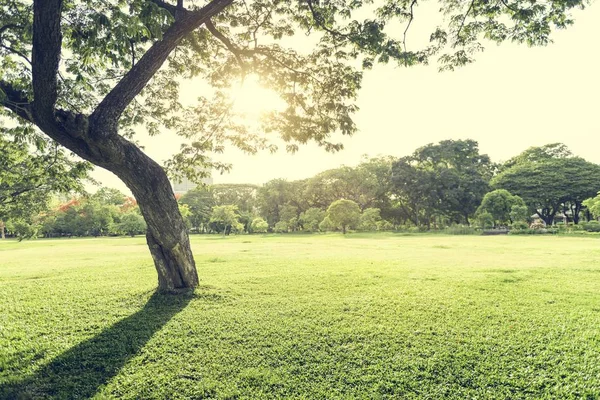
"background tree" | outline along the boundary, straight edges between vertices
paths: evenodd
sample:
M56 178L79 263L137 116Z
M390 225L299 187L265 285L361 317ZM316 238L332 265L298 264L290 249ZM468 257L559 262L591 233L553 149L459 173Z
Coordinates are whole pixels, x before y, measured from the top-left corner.
M312 207L301 214L300 218L300 222L304 230L308 232L315 232L319 230L319 224L322 222L326 215L326 211L316 207Z
M121 221L117 225L117 230L118 230L132 237L139 234L143 234L146 230L146 226L145 222L143 218L140 214L134 212L130 212L122 216Z
M212 211L210 221L214 226L216 231L225 235L229 235L229 233L233 231L236 232L243 230L243 226L239 221L239 216L237 212L237 206L233 205L225 205L221 206L215 206Z
M380 210L377 208L368 208L363 211L360 216L359 224L358 226L359 230L368 231L374 231L378 230L379 225L381 221Z
M518 196L513 195L505 189L497 189L486 194L477 210L476 215L488 214L479 217L479 221L485 221L484 225L491 219L493 226L496 227L502 225L506 226L511 224L515 221L520 220L524 221L527 217L527 207L523 199ZM524 211L525 215L522 215Z
M304 210L304 204L302 200L302 194L304 187L304 181L290 182L284 179L275 179L266 183L258 190L257 197L257 203L260 215L264 217L271 227L282 219L281 212L286 205L295 209L295 214ZM291 218L291 215L286 215L285 217Z
M264 219L260 218L256 218L252 221L251 228L252 233L266 233L268 230L268 224Z
M334 226L341 228L343 234L346 234L347 228L355 226L359 223L360 217L360 207L352 200L341 199L332 203L327 210L327 217Z
M83 182L88 176L91 166L87 163L72 161L60 148L39 136L35 136L35 143L30 143L19 138L21 133L19 129L0 131L0 237L4 239L4 229L5 221L12 220L20 226L24 226L41 211L46 210L52 194L83 190Z
M412 217L413 222L417 222L420 213L418 209L423 210L428 224L432 215L444 216L456 222L464 222L469 225L469 217L475 212L483 197L489 189L489 181L492 176L494 167L490 160L489 156L479 154L478 143L473 140L445 140L435 144L429 144L416 150L411 156L405 157L394 164L393 175L393 180L396 192L404 201L403 206Z
M583 206L587 208L588 213L590 214L590 218L587 219L590 220L592 216L596 218L600 217L600 193L599 193L594 197L590 197L592 198L587 199L583 202Z
M534 146L527 149L518 155L510 159L501 165L501 171L506 170L518 164L527 163L537 163L559 158L568 158L573 157L573 154L565 144L561 143L552 143L541 146Z
M198 232L204 232L208 230L212 208L216 205L212 190L209 187L199 186L184 194L180 199L178 203L187 205L190 211L189 220L192 228Z
M471 62L473 54L482 48L480 39L511 40L535 45L548 43L552 27L563 28L571 24L570 9L583 6L582 0L533 4L525 0L499 4L483 0L462 3L451 0L440 0L439 9L447 18L447 24L435 29L426 48L407 50L405 39L390 37L385 29L399 21L410 27L417 2L387 2L376 5L360 2L289 2L214 0L201 3L179 0L174 4L164 0L103 1L37 0L11 0L0 15L0 33L3 73L0 82L0 103L21 127L35 125L45 134L83 158L116 174L125 182L137 200L148 226L147 240L159 277L159 288L164 291L197 286L198 277L185 226L164 170L129 139L135 132L133 126L143 124L152 135L163 127L171 128L187 140L181 151L166 165L172 172L197 178L204 173L197 164L224 169L229 166L210 161L209 152L222 152L224 143L230 143L249 153L273 146L261 132L278 132L290 151L311 140L328 150L339 150L342 146L330 139L333 133L352 134L357 130L352 118L362 74L355 66L369 68L376 62L412 65L425 63L437 54L442 67L449 69ZM251 129L234 113L225 90L233 80L255 73L263 83L277 92L288 105L281 111L274 111L260 123L260 129ZM178 91L182 77L201 78L214 88L212 96L200 97L198 105L181 105ZM286 47L282 36L313 34L317 43L308 55ZM370 12L375 17L357 20L350 16Z
M600 188L600 183L596 177L600 175L600 166L576 157L568 158L552 158L538 162L525 162L517 164L501 173L493 179L492 186L499 188L503 188L523 198L526 204L548 225L552 224L557 213L569 209L574 222L578 223L584 200L594 195Z

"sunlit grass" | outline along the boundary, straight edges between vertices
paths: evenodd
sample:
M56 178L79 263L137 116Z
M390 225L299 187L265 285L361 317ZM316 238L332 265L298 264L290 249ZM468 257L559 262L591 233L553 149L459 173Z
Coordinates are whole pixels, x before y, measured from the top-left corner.
M552 237L407 236L364 234L354 235L243 236L224 238L218 236L192 237L202 283L195 295L181 298L152 296L157 278L143 238L71 239L0 243L0 397L7 398L187 398L581 398L600 398L600 243L597 239Z

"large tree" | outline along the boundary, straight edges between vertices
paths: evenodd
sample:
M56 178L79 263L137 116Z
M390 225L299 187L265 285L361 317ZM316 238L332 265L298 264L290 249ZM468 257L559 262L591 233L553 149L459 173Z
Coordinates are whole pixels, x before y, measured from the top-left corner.
M159 277L159 290L172 290L197 286L198 277L186 230L165 171L132 141L133 127L144 123L152 135L164 127L173 129L186 140L181 151L167 166L175 171L198 177L197 164L227 168L207 161L211 151L222 151L224 142L230 142L248 152L273 147L260 132L278 132L291 152L312 139L330 151L342 148L330 138L333 133L351 134L357 130L351 116L357 110L355 99L363 76L356 66L370 67L376 62L395 61L404 66L425 63L437 53L444 69L471 62L474 53L481 50L480 39L513 40L534 45L547 43L552 27L563 28L571 23L570 10L583 5L583 0L540 2L517 0L494 2L486 0L440 0L440 10L447 23L432 33L429 47L408 50L406 36L418 8L416 0L388 0L374 6L371 2L352 1L238 0L176 0L48 0L11 0L3 2L0 17L0 103L19 124L34 126L81 157L118 175L134 194L148 226L147 240ZM276 91L287 104L283 110L271 112L258 126L247 126L233 115L225 90L232 80L251 74L259 75L261 82ZM184 108L178 96L181 79L199 77L215 90L206 90L198 103ZM289 47L293 36L311 34L315 49L307 54ZM395 39L385 31L399 21L406 26ZM370 12L372 17L356 21L352 16Z
M422 214L425 218L425 222L429 225L431 215L441 215L457 222L463 221L469 225L469 217L474 213L488 189L493 170L493 166L488 156L479 153L478 144L475 140L445 140L435 144L429 144L418 149L410 156L404 157L394 163L392 171L392 183L402 207L413 222L418 226Z
M575 224L579 222L579 215L582 209L583 203L587 198L591 197L600 190L600 166L577 157L561 158L552 158L542 161L527 161L517 164L501 173L492 180L492 185L497 188L505 189L514 194L520 196L531 209L548 225L552 224L557 213L569 208Z

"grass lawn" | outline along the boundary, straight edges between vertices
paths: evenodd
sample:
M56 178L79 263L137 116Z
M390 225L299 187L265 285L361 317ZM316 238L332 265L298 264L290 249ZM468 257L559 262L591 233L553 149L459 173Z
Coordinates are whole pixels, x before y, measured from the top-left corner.
M192 237L202 285L193 296L153 296L157 277L143 238L76 239L0 242L0 398L126 398L130 399L275 398L331 399L338 398L428 398L435 399L600 398L600 240L589 238L549 237L411 236L354 234L346 237L339 235Z

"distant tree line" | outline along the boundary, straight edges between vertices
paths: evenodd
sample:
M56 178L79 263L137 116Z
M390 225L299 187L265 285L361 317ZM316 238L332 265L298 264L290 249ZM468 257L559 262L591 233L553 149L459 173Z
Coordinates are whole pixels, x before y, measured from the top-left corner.
M344 166L322 172L310 178L293 181L274 179L261 186L248 184L217 184L193 189L179 198L180 211L191 233L240 233L346 231L382 231L402 229L428 230L445 228L453 225L472 226L487 229L503 227L526 228L535 220L544 225L551 225L558 219L571 224L578 224L583 219L589 221L600 216L600 166L574 156L564 144L556 143L528 149L504 163L493 163L488 156L479 152L478 143L472 140L445 140L435 144L428 144L401 158L387 157L365 158L355 167ZM133 235L145 233L145 226L135 200L113 189L102 188L95 195L84 195L49 205L41 213L37 207L31 217L4 218L7 233L17 236L84 236Z

